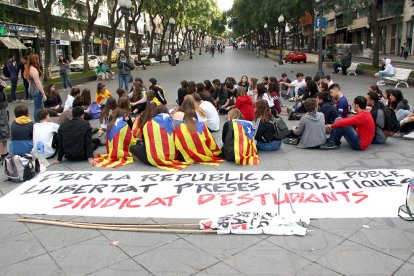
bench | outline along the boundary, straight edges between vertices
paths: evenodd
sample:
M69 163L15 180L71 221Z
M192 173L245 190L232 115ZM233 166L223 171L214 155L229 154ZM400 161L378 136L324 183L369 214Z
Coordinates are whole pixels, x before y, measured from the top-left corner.
M384 80L395 82L396 82L396 84L395 88L399 88L397 87L401 84L405 84L408 89L409 86L407 82L412 69L399 68L395 68L394 66L394 76L390 77L384 77Z
M348 71L347 75L354 74L356 76L357 76L356 71L359 64L359 63L352 62L349 68L347 69Z
M159 64L159 61L156 61L155 58L150 58L149 60L151 65L155 65Z
M96 81L101 81L105 80L105 74L101 73L98 73L98 70L96 69L94 70L97 78L96 77Z

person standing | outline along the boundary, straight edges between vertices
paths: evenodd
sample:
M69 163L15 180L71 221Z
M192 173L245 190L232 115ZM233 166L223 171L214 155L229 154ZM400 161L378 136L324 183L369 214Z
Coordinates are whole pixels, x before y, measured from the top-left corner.
M37 113L38 109L44 108L43 103L47 98L42 85L41 77L43 76L43 72L41 71L40 66L39 58L38 54L31 53L28 58L28 62L24 72L24 76L29 82L29 91L30 95L34 101L34 117L36 124L39 120Z
M131 72L134 68L134 66L127 55L126 54L125 50L121 50L120 52L120 56L117 62L118 72L119 78L118 76L119 88L122 88L123 84L124 85L125 89L125 91L129 91L128 85L129 81L132 77Z
M7 85L6 84L3 80L0 80L0 166L8 154L7 147L7 141L10 136L10 132L9 119L7 108L8 104L7 101L7 97L4 90L5 89Z
M16 93L18 78L18 72L19 70L17 64L16 59L14 56L10 55L7 64L7 69L9 73L10 77L9 76L11 83L11 93L12 101L15 102L16 102L17 98L16 97Z
M176 64L179 64L179 60L180 56L179 50L178 49L175 53Z
M27 63L27 56L25 56L21 58L21 61L18 67L19 71L21 71L21 78L22 78L25 91L25 100L30 100L31 98L29 94L29 84L28 80L24 78L24 73L25 67Z
M171 64L172 60L172 53L171 49L168 49L167 55L168 55L169 64Z
M403 55L405 60L407 60L407 58L410 52L410 48L406 45L408 44L404 44Z
M71 90L72 89L72 85L70 80L69 78L70 66L68 62L63 56L59 56L59 63L60 71L59 71L61 79L63 83L65 92L68 86Z

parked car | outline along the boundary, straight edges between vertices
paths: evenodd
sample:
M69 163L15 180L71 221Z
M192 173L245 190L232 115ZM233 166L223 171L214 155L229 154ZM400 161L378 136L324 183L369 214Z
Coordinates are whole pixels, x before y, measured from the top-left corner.
M301 61L305 63L307 62L307 57L305 53L300 51L291 51L293 52L289 52L285 57L285 61L288 62L292 62L290 63L297 62L301 62Z
M70 63L70 70L73 71L82 71L84 66L84 56L82 55L77 58ZM95 55L88 55L88 61L89 69L94 69L98 67L101 61L99 57Z
M146 47L147 48L142 48L141 52L140 50L140 55L143 56L148 56L150 53L150 48Z

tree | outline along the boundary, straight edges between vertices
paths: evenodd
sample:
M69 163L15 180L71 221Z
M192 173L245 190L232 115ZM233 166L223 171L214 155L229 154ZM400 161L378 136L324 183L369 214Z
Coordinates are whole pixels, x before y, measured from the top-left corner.
M122 16L120 12L120 8L118 5L118 0L107 0L108 7L110 11L109 16L110 32L110 36L111 38L109 42L108 48L107 59L109 68L111 68L112 63L111 61L112 53L115 43L116 32L119 25L122 19Z
M101 5L103 2L103 0L86 0L87 20L86 30L85 33L83 49L84 55L84 66L83 71L85 72L89 70L88 57L88 51L90 39L92 32L94 24L99 14L99 10Z
M141 50L142 41L141 37L138 32L138 22L141 16L142 11L143 7L143 2L146 0L134 0L132 3L132 7L133 7L131 15L133 20L135 31L136 31L137 39L136 43L137 47L138 60L141 60L140 50Z

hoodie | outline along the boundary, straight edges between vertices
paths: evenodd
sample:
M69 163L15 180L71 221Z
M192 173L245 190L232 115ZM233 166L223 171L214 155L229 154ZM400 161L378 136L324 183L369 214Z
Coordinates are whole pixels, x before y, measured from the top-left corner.
M385 69L381 71L380 72L380 73L384 73L394 75L395 73L394 74L394 69L392 65L391 64L391 60L387 58L386 58L384 62L385 64Z
M253 102L250 96L246 95L244 95L236 98L236 101L234 107L235 108L239 109L240 111L243 115L243 119L249 121L253 121L254 119L254 109Z
M325 143L326 139L325 124L325 118L323 113L319 112L308 112L300 119L299 126L295 129L293 131L295 135L301 136L300 143L296 146L299 148L307 148L319 146Z
M33 122L28 116L22 116L17 118L12 122L11 127L11 135L10 150L12 154L17 155L23 156L31 152L33 147Z

